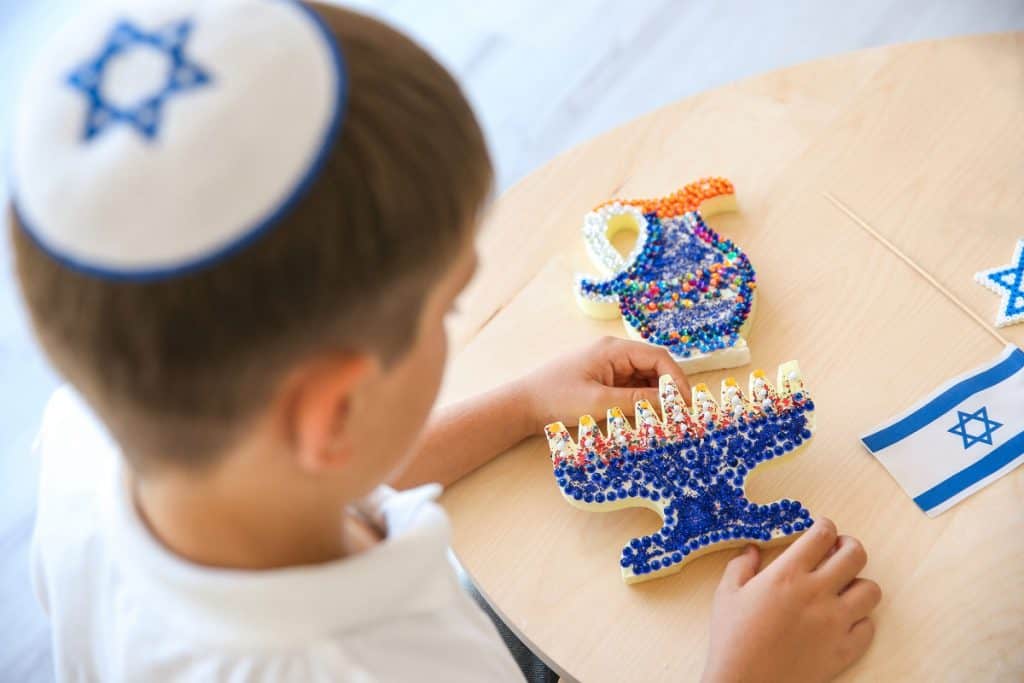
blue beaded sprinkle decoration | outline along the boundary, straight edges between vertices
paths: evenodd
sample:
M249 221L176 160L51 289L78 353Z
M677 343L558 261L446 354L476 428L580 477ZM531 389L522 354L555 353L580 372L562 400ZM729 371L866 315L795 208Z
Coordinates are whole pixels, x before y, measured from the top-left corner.
M617 407L608 410L606 436L589 414L581 417L576 441L560 421L545 427L557 484L568 503L586 510L608 511L630 507L646 507L659 513L664 525L655 533L630 540L621 551L620 564L624 581L629 584L678 572L686 563L706 553L749 543L764 545L791 540L811 526L810 512L797 501L786 499L760 505L747 499L743 488L750 473L760 465L795 453L812 439L814 403L804 387L798 364L793 360L780 366L776 386L767 380L762 370L752 373L746 395L732 378L723 381L720 401L715 400L705 384L694 386L689 408L669 374L660 378L661 417L646 400L635 404L635 429Z
M575 291L582 310L596 318L622 317L628 332L651 343L665 347L679 361L703 357L740 346L743 351L722 362L701 366L700 370L737 366L750 361L743 337L751 318L757 277L747 255L733 242L721 237L705 223L703 213L729 210L735 207L731 186L703 190L698 183L683 189L701 193L687 202L665 204L668 199L606 204L586 216L583 229L584 239L590 258L606 275L605 279L577 278ZM634 250L625 258L610 244L611 237L626 230L637 234Z
M1001 327L1024 322L1024 237L1017 241L1013 257L1010 264L976 273L975 278L977 282L994 292L1002 296L1000 306L995 322L996 326Z

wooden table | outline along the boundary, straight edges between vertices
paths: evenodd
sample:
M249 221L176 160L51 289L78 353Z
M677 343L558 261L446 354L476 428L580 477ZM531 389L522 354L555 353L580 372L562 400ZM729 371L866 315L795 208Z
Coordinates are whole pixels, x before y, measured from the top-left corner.
M971 37L870 50L790 68L720 88L666 107L568 152L531 175L496 202L479 241L483 267L452 326L458 349L441 400L461 399L605 334L623 335L621 323L587 320L576 308L569 288L574 271L592 272L579 239L582 215L605 198L659 195L706 174L733 179L742 212L710 218L712 226L744 247L758 271L760 300L751 340L754 366L773 372L777 363L798 358L818 407L819 431L806 453L754 479L748 492L756 501L792 496L864 541L871 557L865 574L879 581L884 590L875 645L845 680L1019 680L1024 668L1024 467L935 519L927 519L858 441L862 434L953 376L995 357L1003 347L994 335L942 292L943 287L990 326L999 298L972 281L975 271L1008 263L1017 237L1024 237L1024 34ZM691 680L699 676L707 644L707 622L713 590L731 551L700 559L675 576L634 586L623 585L616 560L623 541L658 528L657 516L641 509L594 515L567 506L553 481L546 445L540 437L525 442L450 488L442 501L454 520L454 550L484 594L520 635L565 676L585 681ZM1005 339L1024 347L1024 324L999 330ZM728 373L744 378L750 367L699 376L715 385ZM832 195L879 235L872 235L825 196ZM932 275L933 282L908 266L884 240Z

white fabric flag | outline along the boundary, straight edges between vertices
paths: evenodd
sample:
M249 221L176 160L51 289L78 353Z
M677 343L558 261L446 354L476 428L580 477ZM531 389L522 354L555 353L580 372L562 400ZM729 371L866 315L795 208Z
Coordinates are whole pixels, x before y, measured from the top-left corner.
M917 505L930 517L936 516L1024 463L1024 351L1010 344L995 361L947 382L915 406L862 438L864 445L885 467Z

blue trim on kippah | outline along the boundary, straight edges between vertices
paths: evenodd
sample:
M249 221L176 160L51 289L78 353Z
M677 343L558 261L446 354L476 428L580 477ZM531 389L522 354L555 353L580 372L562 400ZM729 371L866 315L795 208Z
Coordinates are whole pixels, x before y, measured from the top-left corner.
M87 275L114 281L145 282L168 279L196 272L233 255L255 241L289 213L317 179L335 143L343 122L348 93L348 78L344 57L338 44L329 28L315 10L298 0L283 0L295 6L314 22L330 51L334 63L337 82L337 98L333 116L320 149L304 175L284 201L265 218L258 221L240 236L213 252L183 264L161 268L134 270L115 270L96 266L59 252L48 245L40 238L18 206L16 180L12 178L11 189L11 202L12 208L23 230L40 249L63 266Z

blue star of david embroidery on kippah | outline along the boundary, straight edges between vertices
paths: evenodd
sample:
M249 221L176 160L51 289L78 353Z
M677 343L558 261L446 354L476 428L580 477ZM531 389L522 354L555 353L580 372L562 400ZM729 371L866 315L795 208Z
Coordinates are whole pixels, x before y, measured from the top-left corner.
M963 439L963 446L965 450L977 443L983 443L987 445L993 445L992 433L1004 425L988 418L987 407L982 407L973 413L968 413L957 410L958 424L949 429L948 432L959 436ZM967 431L968 424L975 421L983 423L983 430L981 434L972 434Z
M110 126L121 123L134 127L147 141L154 139L159 131L163 105L167 99L178 93L200 87L212 81L207 71L185 57L185 44L192 30L192 21L184 20L167 26L155 32L146 32L128 21L119 21L110 33L104 46L97 56L74 70L67 78L68 84L85 95L88 105L82 136L84 141L93 140ZM154 83L150 94L129 107L119 106L104 96L103 81L108 67L116 58L134 49L152 49L164 54L168 64L166 77L162 82Z

